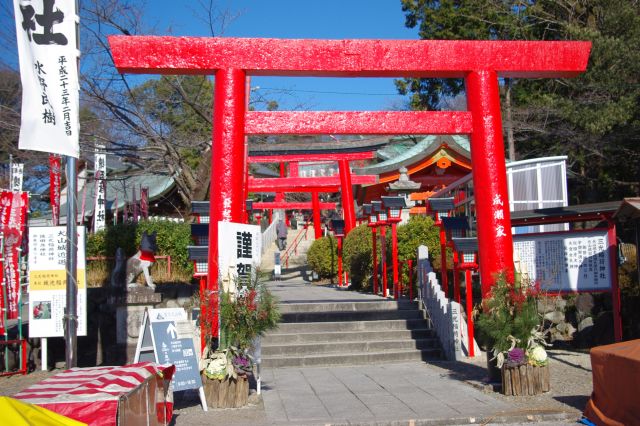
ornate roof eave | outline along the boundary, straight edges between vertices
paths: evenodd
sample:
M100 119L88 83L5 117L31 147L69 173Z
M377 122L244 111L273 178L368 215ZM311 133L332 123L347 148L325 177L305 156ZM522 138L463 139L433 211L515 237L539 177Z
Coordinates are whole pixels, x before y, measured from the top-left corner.
M288 143L253 143L249 145L249 155L254 156L280 155L293 154L311 154L351 152L374 151L387 144L389 140L388 137L373 137L363 140L353 140L325 142L311 142L311 140L299 141Z
M436 154L438 150L445 149L450 150L457 155L448 157L463 167L470 169L470 152L459 144L454 137L448 135L440 136L431 135L424 138L420 141L412 148L402 155L382 162L353 170L355 174L376 174L380 175L387 174L380 182L389 182L398 178L399 174L398 170L403 166L407 168L411 175L433 163L427 160ZM464 162L465 158L469 162Z

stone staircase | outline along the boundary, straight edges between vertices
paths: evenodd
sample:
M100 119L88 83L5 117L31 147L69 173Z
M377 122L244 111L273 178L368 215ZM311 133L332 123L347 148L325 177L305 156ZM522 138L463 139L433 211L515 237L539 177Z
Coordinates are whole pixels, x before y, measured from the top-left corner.
M416 302L383 300L364 301L345 300L341 301L330 301L294 303L284 303L280 305L282 319L279 327L262 338L262 366L267 367L287 367L349 365L434 360L440 358L441 352L436 335L419 309ZM357 296L357 294L341 291L347 297Z
M305 231L301 226L296 230L289 229L287 235L287 247L291 247L294 243L297 235L301 233L303 234L301 239L298 243L297 250L291 252L288 267L292 268L306 265L306 253L308 249L314 241L314 231L312 226L309 226ZM278 250L276 243L270 244L262 255L260 269L267 272L272 271L274 267L274 255ZM281 256L284 256L285 251L281 251ZM285 268L283 264L283 274ZM306 238L303 237L306 232Z

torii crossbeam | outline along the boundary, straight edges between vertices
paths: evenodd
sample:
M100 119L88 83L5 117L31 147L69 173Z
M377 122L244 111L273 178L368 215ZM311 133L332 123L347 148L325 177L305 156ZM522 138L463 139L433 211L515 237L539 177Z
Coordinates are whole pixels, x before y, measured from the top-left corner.
M487 293L501 271L513 277L513 253L499 94L499 78L573 77L586 70L591 42L392 40L313 40L124 36L110 36L109 41L116 67L122 73L215 74L213 122L210 237L208 289L217 291L218 273L217 221L241 222L244 215L246 160L245 136L250 134L470 134L478 231L483 296ZM435 77L460 78L465 80L468 110L460 112L417 111L409 112L268 112L246 111L246 78L251 75L343 77Z

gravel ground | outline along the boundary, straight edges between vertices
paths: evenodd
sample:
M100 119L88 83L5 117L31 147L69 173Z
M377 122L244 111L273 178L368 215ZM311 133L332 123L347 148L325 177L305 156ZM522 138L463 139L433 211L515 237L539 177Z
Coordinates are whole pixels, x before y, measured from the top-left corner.
M431 367L467 384L483 390L502 400L510 402L514 406L513 415L527 412L564 411L577 420L585 406L592 391L592 379L589 353L568 350L550 349L551 391L541 395L529 397L504 396L494 391L491 386L486 384L486 357L482 355L470 360L459 362L444 361L431 363ZM255 394L251 396L249 406L237 409L210 409L206 413L200 408L196 393L186 394L176 395L174 425L188 425L193 426L202 424L235 426L252 425L269 425L261 398ZM37 371L24 376L19 375L0 377L0 395L11 395L60 371L59 369L47 372ZM573 424L571 421L563 424ZM557 425L564 423L553 422Z

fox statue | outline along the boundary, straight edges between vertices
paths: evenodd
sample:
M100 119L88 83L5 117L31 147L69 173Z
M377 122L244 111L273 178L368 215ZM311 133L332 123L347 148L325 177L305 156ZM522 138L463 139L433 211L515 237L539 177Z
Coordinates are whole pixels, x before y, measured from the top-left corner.
M156 289L150 274L149 269L155 262L155 255L157 251L157 245L156 241L157 235L156 231L149 235L145 230L141 237L141 242L138 252L127 260L126 267L126 282L128 287L133 287L137 286L136 280L140 273L144 273L145 281L147 286L152 289Z
M144 231L141 237L141 241L139 249L136 254L128 259L126 258L122 249L118 248L116 252L115 266L111 278L111 285L118 288L122 283L126 283L126 287L130 288L138 286L136 279L142 273L144 273L145 281L146 285L152 289L156 289L150 274L150 268L155 262L155 255L158 249L156 241L157 235L156 231L150 234Z

